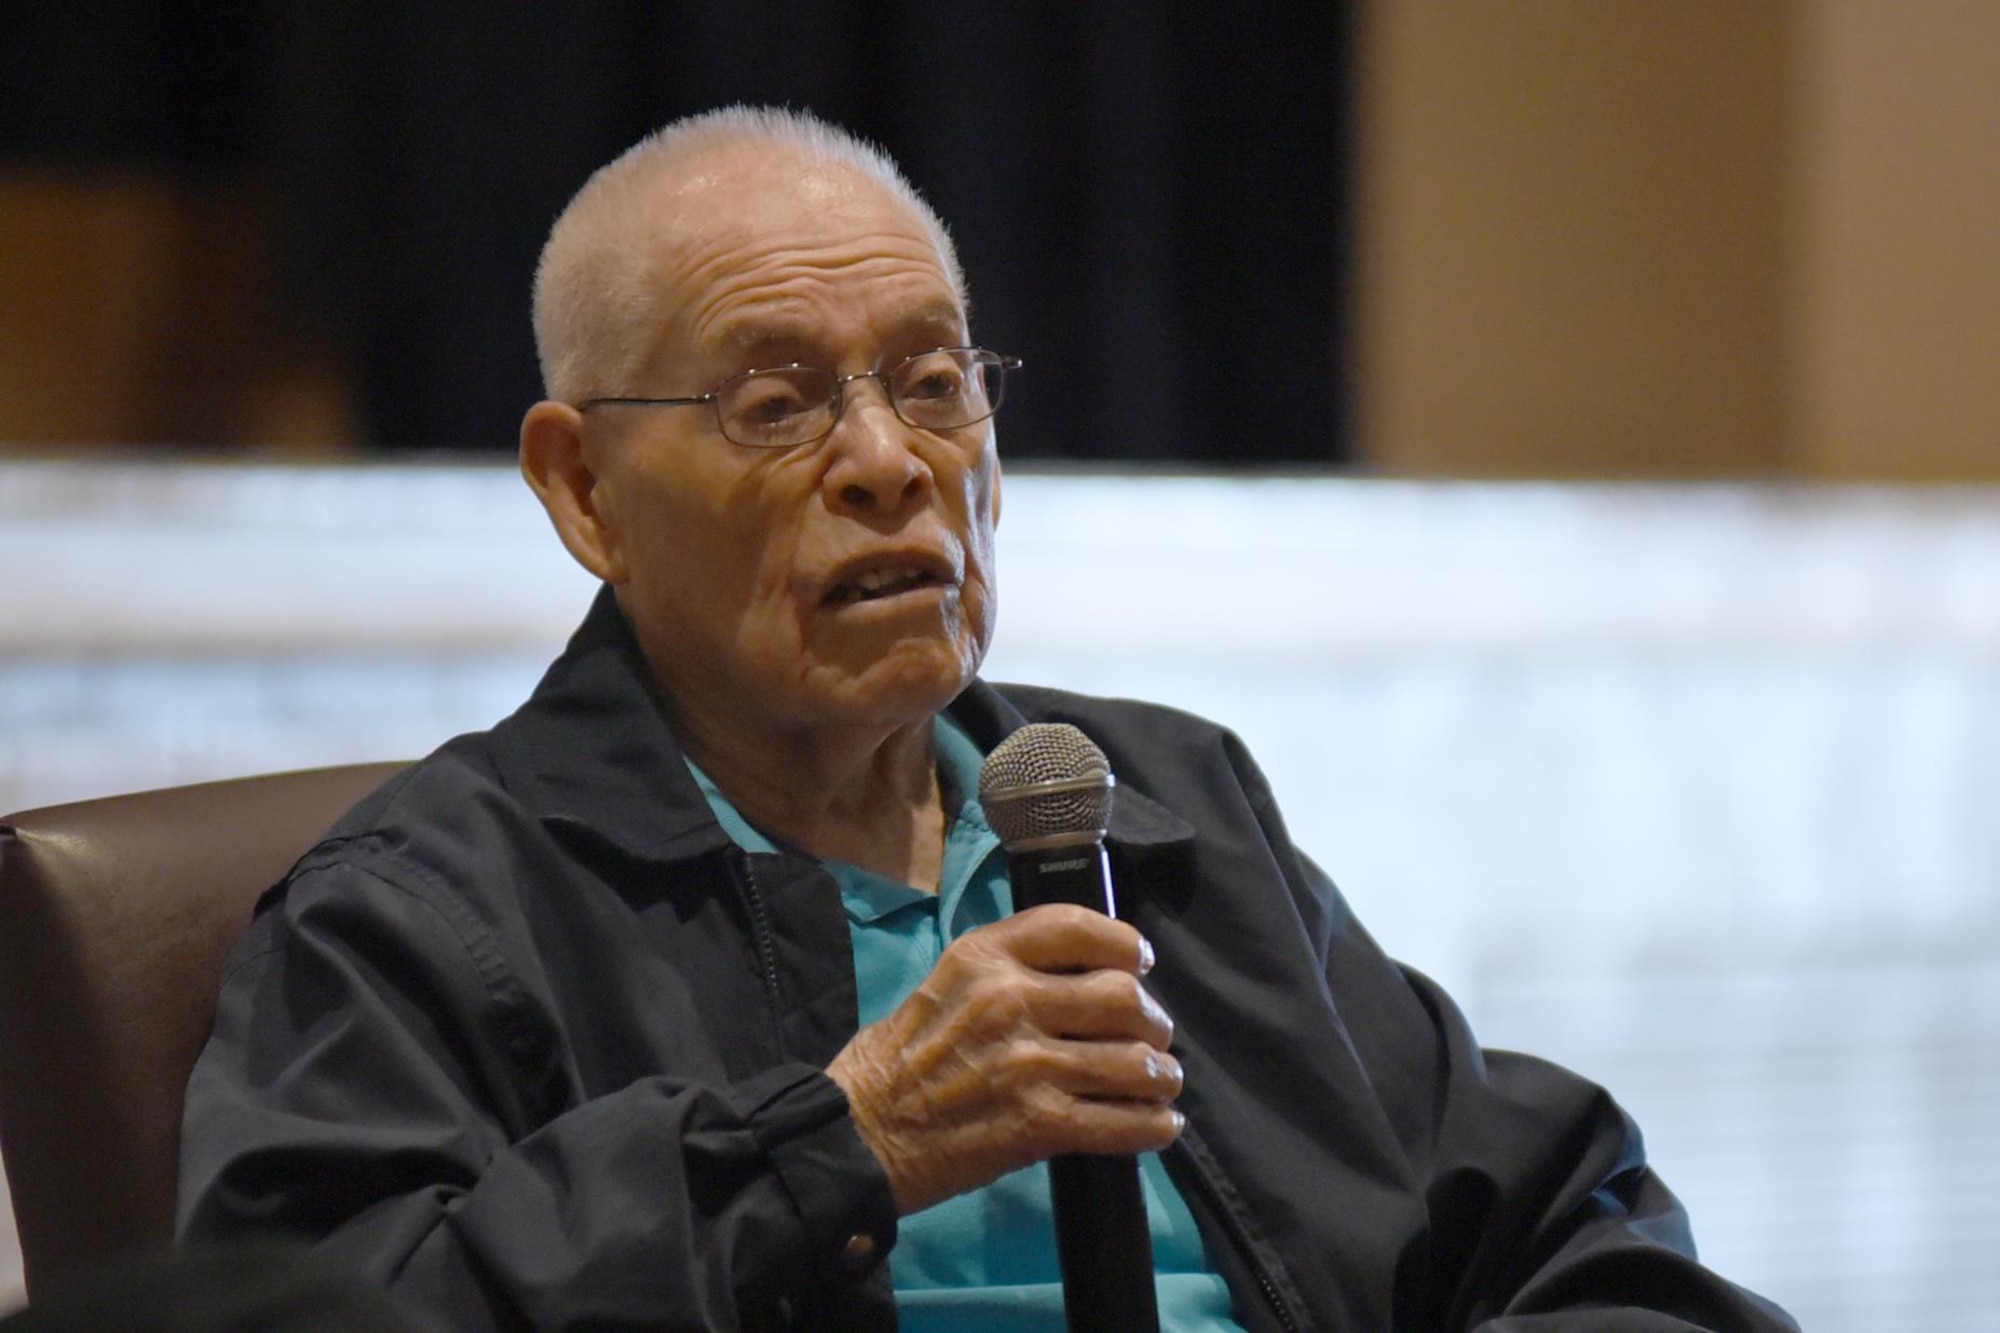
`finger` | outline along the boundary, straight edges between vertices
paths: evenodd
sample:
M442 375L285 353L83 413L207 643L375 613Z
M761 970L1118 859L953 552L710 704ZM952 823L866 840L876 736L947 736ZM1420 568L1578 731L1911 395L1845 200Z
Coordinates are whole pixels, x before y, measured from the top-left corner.
M1074 1100L1067 1115L1047 1133L1042 1156L1061 1153L1128 1154L1163 1150L1177 1138L1185 1122L1181 1113L1169 1106L1127 1102L1082 1100Z
M1173 1054L1136 1041L1078 1041L1026 1036L1006 1044L984 1070L983 1090L1000 1100L1048 1112L1053 1097L1061 1107L1074 1100L1121 1101L1157 1105L1171 1102L1181 1093L1185 1073Z
M1132 974L1123 971L1102 970L1072 975L1037 974L1026 993L1023 1011L1037 1029L1054 1037L1087 1040L1129 1039L1164 1051L1171 1043L1175 1024L1164 1007Z
M1067 1067L1057 1077L1058 1084L1073 1097L1081 1100L1163 1105L1173 1102L1184 1086L1184 1068L1172 1054L1140 1043L1126 1042L1061 1042Z
M1027 967L1047 973L1115 969L1142 976L1152 966L1152 948L1132 925L1073 904L1057 903L1037 906L981 929L992 934L990 940Z

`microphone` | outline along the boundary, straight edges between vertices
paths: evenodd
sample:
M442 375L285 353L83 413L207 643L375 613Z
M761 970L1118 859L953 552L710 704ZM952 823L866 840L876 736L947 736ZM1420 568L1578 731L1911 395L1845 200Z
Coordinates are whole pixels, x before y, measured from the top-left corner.
M1115 780L1104 752L1079 729L1067 724L1033 723L1009 735L983 762L978 797L987 819L1009 853L1009 875L1017 910L1052 902L1070 902L1116 917L1115 897L1104 845ZM1049 1167L1066 1321L1071 1333L1159 1333L1152 1253L1137 1160L1133 1156L1075 1155L1053 1157Z

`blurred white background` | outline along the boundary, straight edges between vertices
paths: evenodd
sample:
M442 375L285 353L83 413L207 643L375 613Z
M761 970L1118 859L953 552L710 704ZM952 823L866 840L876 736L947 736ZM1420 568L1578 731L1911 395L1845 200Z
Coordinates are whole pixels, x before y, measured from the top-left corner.
M987 675L1163 700L1232 725L1265 765L1296 837L1335 878L1387 949L1448 985L1489 1044L1537 1051L1607 1083L1644 1126L1655 1164L1689 1204L1705 1257L1723 1272L1782 1301L1815 1333L1936 1333L2000 1325L2000 1115L2000 563L2000 490L1536 484L1009 474L1002 534L1002 622ZM257 770L417 755L514 707L575 622L590 594L510 468L99 464L0 459L0 555L12 603L0 626L0 811ZM0 1291L19 1277L0 1244Z

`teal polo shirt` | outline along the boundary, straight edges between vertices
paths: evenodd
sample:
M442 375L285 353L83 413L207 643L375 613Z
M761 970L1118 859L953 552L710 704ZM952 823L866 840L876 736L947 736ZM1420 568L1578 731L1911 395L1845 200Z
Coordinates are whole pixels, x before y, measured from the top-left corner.
M902 1328L910 1333L1065 1333L1047 1168L1037 1164L902 1219L889 1265ZM983 754L957 724L941 714L936 721L936 744L945 804L956 811L946 842L939 890L934 895L845 863L823 862L838 884L849 921L863 1026L890 1015L929 973L948 943L968 930L999 920L1013 909L1001 842L986 823L976 795ZM1209 1262L1192 1215L1155 1153L1140 1157L1142 1186L1152 1236L1161 1324L1166 1333L1241 1333L1225 1283ZM691 760L689 767L720 824L746 853L774 853L776 845L747 821Z

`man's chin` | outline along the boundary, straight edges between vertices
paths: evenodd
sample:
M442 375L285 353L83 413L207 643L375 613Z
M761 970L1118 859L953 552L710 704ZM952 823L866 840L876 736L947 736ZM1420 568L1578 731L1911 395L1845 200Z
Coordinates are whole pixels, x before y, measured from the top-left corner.
M942 709L971 682L983 653L968 638L924 636L900 639L873 654L850 657L844 654L816 659L804 682L824 711L860 724L907 725L926 720Z

